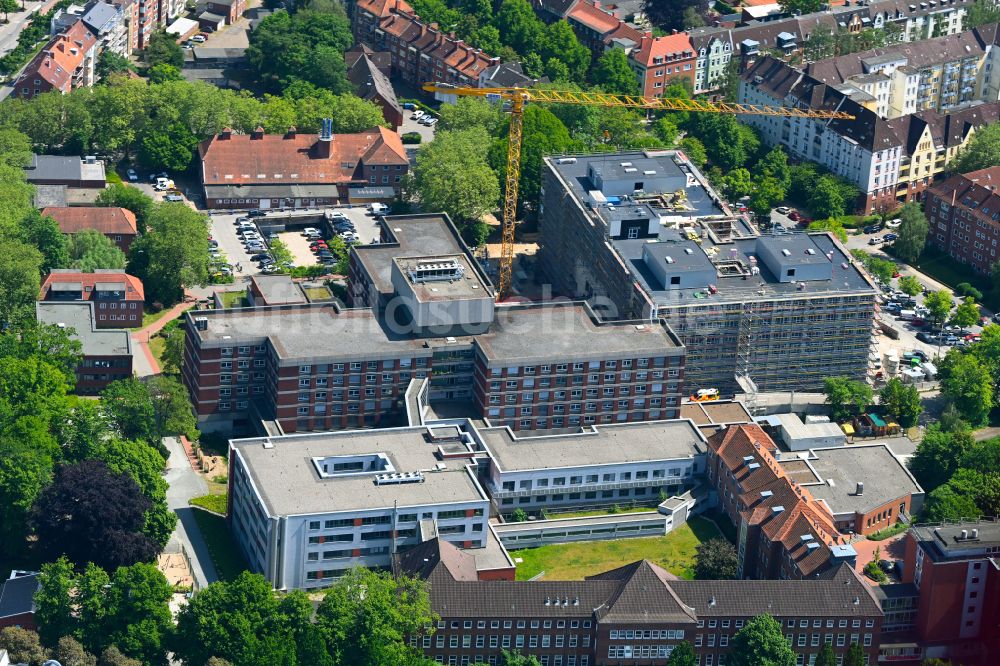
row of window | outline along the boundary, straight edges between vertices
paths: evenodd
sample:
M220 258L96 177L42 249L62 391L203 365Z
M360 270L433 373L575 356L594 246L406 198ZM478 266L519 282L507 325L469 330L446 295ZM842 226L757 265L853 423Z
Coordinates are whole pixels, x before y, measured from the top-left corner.
M106 302L100 302L99 309L117 309L119 306L119 304L115 302L108 303ZM121 303L121 309L137 309L139 304L135 301L125 303Z

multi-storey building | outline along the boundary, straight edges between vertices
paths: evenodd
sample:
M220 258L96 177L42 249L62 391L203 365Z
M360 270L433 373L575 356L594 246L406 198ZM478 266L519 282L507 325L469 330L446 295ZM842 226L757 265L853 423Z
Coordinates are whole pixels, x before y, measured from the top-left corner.
M628 53L629 63L639 80L641 94L648 97L663 96L665 87L678 80L687 81L693 90L695 82L696 53L687 33L675 33L673 34L654 38L651 33L644 33L638 43Z
M681 152L646 152L544 159L539 268L557 293L585 299L610 317L665 319L687 347L685 382L690 389L713 388L734 393L737 375L749 376L760 390L817 389L828 375L866 376L877 290L844 249L830 234L760 236L744 219L735 217Z
M234 535L254 571L262 573L278 590L324 586L353 566L387 567L398 548L421 543L421 521L434 522L439 537L475 551L503 551L496 543L489 545L489 499L478 482L471 454L440 456L441 451L460 442L464 435L454 428L415 427L372 431L296 435L231 441L230 448L230 503L228 515ZM514 569L509 561L504 568Z
M128 331L102 329L98 328L94 302L78 302L40 301L36 303L36 317L39 322L73 330L72 337L80 341L82 348L82 359L76 370L76 391L81 394L99 393L111 382L132 377L132 350L131 337Z
M77 20L64 32L54 37L25 68L13 83L12 95L28 100L44 92L57 91L65 94L74 89L93 85L95 78L95 69L98 52L96 36L82 20Z
M89 301L94 303L96 312L95 324L97 328L133 328L141 325L143 314L144 291L142 282L137 278L117 269L98 269L92 273L86 273L71 269L52 269L49 275L43 280L39 297L39 301L58 302Z
M122 252L127 254L132 243L138 234L136 214L125 208L115 207L81 206L51 206L42 209L42 215L52 218L57 222L62 233L71 235L86 230L98 231L114 242Z
M498 510L507 514L518 507L527 510L572 505L591 505L634 502L656 504L662 492L669 496L679 495L692 487L705 471L705 439L689 420L675 420L600 426L582 431L540 436L520 436L507 428L485 428L474 431L474 437L481 445L490 461L485 485Z
M565 15L565 19L572 28L582 44L590 49L595 58L610 47L628 48L637 45L643 37L643 32L602 6L597 0L581 0L573 5Z
M461 40L452 33L443 32L436 24L426 25L404 0L361 0L353 5L352 26L357 40L378 51L388 51L391 55L393 73L411 85L418 87L430 81L475 87L479 85L480 75L486 69L499 63L499 59L491 57Z
M974 101L997 101L996 87L992 82L992 72L985 69L985 64L996 59L994 53L998 32L996 23L953 35L825 59L806 65L803 70L806 75L822 83L836 87L849 94L862 93L863 104L884 118L894 118L925 110L943 111L966 105Z
M502 651L514 651L533 656L546 666L606 666L631 663L665 666L673 649L683 640L692 645L701 664L724 664L730 655L732 638L751 618L767 612L779 621L799 663L811 663L823 644L830 644L839 658L854 644L860 644L873 664L877 656L882 613L871 590L850 567L842 566L826 578L791 581L684 581L649 561L640 561L579 581L486 581L477 579L470 558L439 539L422 547L419 560L402 553L395 559L394 571L422 577L428 581L432 608L440 617L432 635L410 636L410 644L438 663L502 663Z
M160 15L161 7L161 0L136 0L135 5L137 9L135 16L137 17L135 33L136 39L136 44L134 49L143 49L147 47L152 36L161 26L161 19Z
M925 213L930 224L929 240L957 260L970 266L976 271L984 274L991 273L998 258L998 243L1000 239L1000 194L997 190L1000 185L1000 166L963 174L958 174L930 188L925 194Z
M125 57L129 56L132 50L128 35L129 31L129 17L124 6L99 0L86 6L72 5L64 9L57 10L50 22L50 34L54 37L73 25L77 20L81 20L98 37L98 48L100 52L109 51Z
M915 617L909 616L912 628L911 640L895 647L889 658L918 660L936 658L971 664L994 664L1000 654L1000 575L997 570L996 557L1000 550L1000 523L986 521L975 521L938 525L923 525L912 527L905 538L905 553L902 565L902 582L915 587L917 599ZM914 648L913 633L917 640Z

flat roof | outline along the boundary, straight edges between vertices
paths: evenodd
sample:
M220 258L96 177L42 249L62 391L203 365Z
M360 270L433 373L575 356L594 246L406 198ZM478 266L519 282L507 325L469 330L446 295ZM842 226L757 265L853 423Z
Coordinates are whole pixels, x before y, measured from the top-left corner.
M746 423L753 423L753 418L741 401L718 400L716 401L682 403L680 410L680 418L692 420L696 425L720 425Z
M484 298L492 300L493 296L487 285L464 254L432 256L425 255L417 256L393 257L392 261L402 274L417 300L421 302L446 301L457 299ZM462 278L453 280L414 281L410 276L410 272L426 268L430 268L432 264L441 266L456 265L461 268Z
M251 281L257 288L267 305L294 304L303 303L307 300L298 285L287 275L256 275L251 277Z
M467 250L445 214L386 216L379 222L389 240L379 244L353 246L352 251L357 257L377 290L383 294L391 294L394 290L391 279L392 260L397 257L435 256L465 254Z
M467 458L439 461L435 456L436 445L428 440L426 427L332 432L230 440L231 449L243 463L270 514L276 516L343 512L441 504L489 501L467 466L470 462ZM313 459L334 456L364 455L383 453L398 473L434 470L436 464L444 464L443 471L423 471L423 482L382 485L376 485L374 473L321 478Z
M505 427L497 427L480 430L480 434L493 459L502 471L524 471L538 469L562 468L691 458L708 450L705 441L695 425L685 419L639 423L596 425L583 432L537 436L518 435Z
M792 439L805 439L819 437L845 437L844 433L838 424L832 422L804 423L798 415L793 413L774 414L770 418L775 418L784 430L784 435Z
M514 364L530 364L545 363L557 358L562 359L574 358L582 360L668 356L678 353L683 345L665 323L635 322L598 322L592 310L584 303L553 303L543 305L498 305L495 310L495 320L488 333L475 336L477 343L490 361L495 359Z
M911 528L911 532L918 541L926 545L933 544L932 556L958 559L977 556L981 557L986 548L1000 547L1000 523L993 519L976 520L937 525L922 525ZM970 538L973 530L977 530L976 538ZM966 539L961 539L963 529L966 533Z
M130 332L126 330L95 328L94 305L91 301L38 301L36 305L36 317L39 322L73 328L76 334L75 338L81 342L83 355L88 356L130 356L132 352Z
M869 445L857 445L812 449L797 456L789 455L786 460L804 460L813 474L814 480L809 480L799 464L795 463L791 468L800 482L816 499L824 501L835 515L854 513L864 514L895 500L924 492L902 463L884 443ZM857 495L857 486L859 482L864 484L862 495ZM785 460L779 460L779 464L785 464Z

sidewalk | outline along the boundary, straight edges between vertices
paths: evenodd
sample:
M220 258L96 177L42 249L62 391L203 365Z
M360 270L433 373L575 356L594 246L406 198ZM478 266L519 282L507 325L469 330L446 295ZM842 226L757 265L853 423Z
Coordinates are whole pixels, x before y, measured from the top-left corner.
M149 340L169 323L178 318L187 310L193 307L197 300L187 295L184 301L172 307L167 314L148 326L137 331L131 333L133 344L141 352L141 356L135 356L136 373L140 376L146 376L163 372L149 347Z

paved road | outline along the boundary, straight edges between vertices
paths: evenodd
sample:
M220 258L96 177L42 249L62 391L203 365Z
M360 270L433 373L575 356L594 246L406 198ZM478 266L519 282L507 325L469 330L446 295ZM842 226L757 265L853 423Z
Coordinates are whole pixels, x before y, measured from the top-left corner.
M10 22L6 24L0 25L0 55L5 55L16 47L18 38L20 34L30 21L32 17L44 3L40 2L25 2L25 11L19 10L10 14Z
M179 542L186 550L189 555L193 576L200 588L218 580L218 576L204 540L193 515L193 510L187 501L191 498L208 494L207 483L191 466L182 446L177 438L169 437L163 440L170 454L167 463L166 480L169 485L167 492L167 506L178 515L179 521L170 541Z

